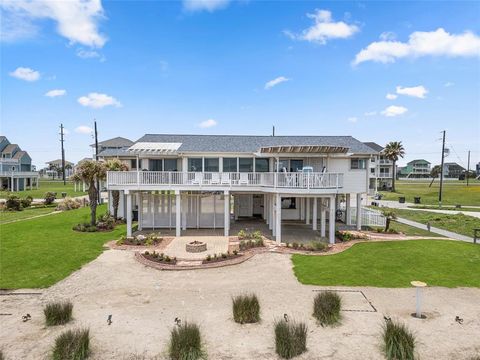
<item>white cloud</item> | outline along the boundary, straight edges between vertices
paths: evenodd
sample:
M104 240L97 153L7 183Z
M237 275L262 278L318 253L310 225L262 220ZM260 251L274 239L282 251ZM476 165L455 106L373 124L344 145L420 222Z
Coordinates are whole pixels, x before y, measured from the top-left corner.
M183 0L183 6L185 10L193 12L200 11L205 11L212 12L216 10L222 9L227 7L230 1L231 0Z
M207 119L209 120L202 121L198 126L201 128L208 128L216 126L218 124L216 120L212 119Z
M62 96L66 94L66 90L62 89L53 89L55 90L51 90L46 93L45 92L45 96L53 98L54 97Z
M25 33L25 29L32 29L34 20L43 19L50 19L56 22L57 26L57 32L62 36L66 38L72 43L79 43L87 46L101 48L107 40L105 36L98 31L98 24L100 20L104 18L101 0L76 0L62 1L40 0L33 1L25 0L7 1L0 2L3 18L7 18L8 27L2 26L2 35L10 37ZM17 19L18 28L11 19Z
M364 116L375 116L377 113L377 111L368 111L370 112L366 112L365 111Z
M82 125L75 128L75 132L81 134L85 134L89 135L93 133L93 129L85 125Z
M288 30L284 31L284 34L293 39L319 43L323 45L330 39L343 39L351 37L354 34L359 31L358 26L341 21L337 22L333 21L331 11L316 9L314 13L307 14L307 17L314 20L314 24L308 28L304 30L299 34L295 34Z
M357 117L349 117L347 120L348 122L355 123L359 120L358 119Z
M388 93L387 92L386 98L389 100L393 100L397 98L398 96L394 94Z
M84 106L99 109L97 108L102 108L106 106L113 106L120 107L123 105L113 97L106 94L104 94L93 92L81 97L77 100L80 104Z
M381 112L381 114L387 117L393 117L401 115L407 112L408 110L406 107L400 106L391 105Z
M471 32L467 31L462 34L451 34L447 32L442 28L438 28L437 30L429 32L424 32L418 31L410 34L408 42L385 40L371 43L357 54L353 62L353 66L366 61L371 61L385 63L395 62L395 59L409 57L414 58L424 56L472 57L475 56L480 56L480 37Z
M9 73L10 76L23 80L31 82L36 81L40 79L40 73L30 68L23 67L19 67L14 71Z
M444 87L449 87L454 86L454 83L452 82L446 82L444 85Z
M396 38L396 34L394 32L390 32L388 31L380 34L379 38L384 41L388 41L395 40Z
M291 80L283 76L281 76L267 82L264 87L265 90L268 90L281 83Z
M420 85L419 86L411 87L405 87L397 86L396 89L396 93L402 95L403 95L420 98L425 98L425 96L428 92L428 91L424 86Z
M86 59L98 58L101 62L104 62L106 60L105 56L94 50L90 50L82 48L78 48L76 51L76 55L81 58Z

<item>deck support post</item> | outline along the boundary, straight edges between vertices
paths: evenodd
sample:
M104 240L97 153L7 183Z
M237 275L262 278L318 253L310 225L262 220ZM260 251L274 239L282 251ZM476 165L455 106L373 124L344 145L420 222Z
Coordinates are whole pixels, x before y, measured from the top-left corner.
M318 216L318 198L314 197L313 200L313 206L312 225L312 230L315 231L317 230Z
M230 195L229 191L224 191L224 236L227 237L229 236L230 224Z
M321 203L320 216L320 221L321 225L320 226L321 236L322 238L326 236L326 207L323 198L321 198L320 205Z
M347 193L346 196L346 204L345 221L346 225L351 225L351 210L350 197L351 197L349 193Z
M280 244L281 242L281 196L278 192L275 196L276 196L276 230L275 239L277 244Z
M275 220L274 211L274 200L273 195L269 194L268 193L269 201L269 205L268 209L269 213L269 225L268 229L272 231L272 235L274 235L274 218Z
M330 196L329 199L329 243L334 245L335 241L335 196Z
M309 225L310 223L310 211L311 199L308 197L307 196L305 200L306 202L306 212L305 216L306 220L306 224Z
M361 229L362 222L361 213L362 206L361 201L361 193L357 193L356 196L356 230L360 231Z
M126 200L126 217L127 237L131 237L132 235L132 196L129 190L125 190Z
M142 194L141 192L137 194L137 198L138 216L138 229L141 230L143 229L143 225L142 227L143 221L143 192ZM155 209L152 214L153 219L155 216ZM110 200L110 195L109 197L109 202Z
M181 202L181 195L179 190L175 190L175 203L176 217L176 221L175 226L176 224L176 237L180 237L181 235L181 207L182 209Z

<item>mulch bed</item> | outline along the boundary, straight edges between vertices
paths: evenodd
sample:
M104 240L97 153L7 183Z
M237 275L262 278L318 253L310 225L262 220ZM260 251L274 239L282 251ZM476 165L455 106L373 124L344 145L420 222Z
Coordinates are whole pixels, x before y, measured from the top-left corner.
M143 253L142 256L146 258L148 260L156 263L163 264L176 265L178 259L169 257L169 260L167 261L164 256L163 258L153 256L150 252L147 256L147 254Z
M166 248L174 238L175 237L164 237L163 240L156 245L152 245L148 246L144 245L130 245L126 244L118 245L115 240L106 243L106 247L116 250L132 250L137 251L148 250L150 249L158 251Z

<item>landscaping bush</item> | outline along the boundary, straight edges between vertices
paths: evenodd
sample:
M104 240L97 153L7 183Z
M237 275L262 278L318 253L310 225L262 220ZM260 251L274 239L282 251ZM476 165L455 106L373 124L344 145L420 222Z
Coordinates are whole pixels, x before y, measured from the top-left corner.
M81 232L96 232L97 230L97 226L93 225L93 226L89 223L79 223L81 224L74 225L72 228L73 230Z
M56 193L52 192L46 192L44 196L44 203L45 205L49 205L53 203L55 201L56 197Z
M309 243L304 245L304 250L311 251L325 251L328 247L329 246L325 243L321 241L310 241Z
M47 326L60 325L67 324L72 318L73 303L66 301L64 302L55 302L49 303L45 306L44 311L45 318Z
M23 199L20 200L22 208L28 208L30 207L33 200L33 198L32 197L28 195Z
M52 356L52 360L82 360L87 358L89 354L89 329L78 329L76 330L69 330L64 332L59 336L55 339L55 343Z
M255 323L260 321L260 305L258 299L256 295L252 294L253 295L240 295L233 298L233 313L234 321L241 324L248 323Z
M416 342L415 337L411 331L403 324L388 320L383 327L383 350L387 360L415 360L415 346Z
M281 358L289 359L299 355L306 351L306 347L307 327L305 323L288 322L283 319L275 323L275 344L276 352Z
M341 302L341 298L339 294L335 292L329 291L322 291L315 296L314 301L313 312L313 316L319 321L321 325L333 325L339 322L340 318Z
M12 195L14 194L10 195L9 195L6 201L5 206L6 210L15 211L19 211L23 210L21 199L16 195Z
M254 240L249 240L243 241L245 240L240 241L239 247L241 251L257 247L263 247L264 245L263 239L261 238Z
M66 211L80 208L82 205L82 204L81 200L77 199L74 199L67 197L59 203L56 208L57 211Z
M185 322L171 331L171 335L169 347L169 357L173 360L186 360L205 359L206 355L202 348L200 329L197 324Z
M240 230L237 235L239 240L261 240L262 238L262 234L260 231L248 232L244 231L246 230Z

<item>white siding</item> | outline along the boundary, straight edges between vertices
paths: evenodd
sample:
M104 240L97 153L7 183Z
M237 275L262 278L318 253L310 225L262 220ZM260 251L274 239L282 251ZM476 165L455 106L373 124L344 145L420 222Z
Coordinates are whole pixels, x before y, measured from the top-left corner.
M328 165L327 172L335 172L344 173L343 182L343 188L341 192L346 193L366 193L368 190L368 179L367 175L368 165L367 163L367 169L357 170L350 170L350 158L345 158L341 159L337 158L330 158L328 161Z

